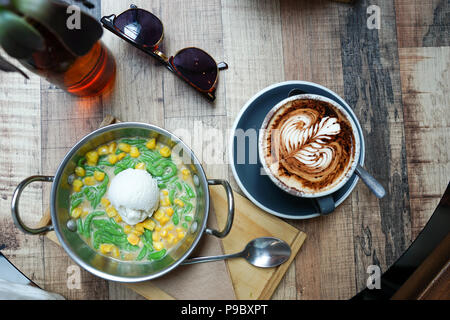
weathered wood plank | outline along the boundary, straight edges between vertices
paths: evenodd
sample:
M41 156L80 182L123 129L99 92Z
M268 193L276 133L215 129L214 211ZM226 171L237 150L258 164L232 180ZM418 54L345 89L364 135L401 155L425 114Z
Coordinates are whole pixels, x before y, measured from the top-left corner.
M257 1L253 0L248 2L236 1L222 1L222 14L224 45L224 59L230 67L225 76L227 116L227 127L229 128L233 125L235 118L248 99L264 88L274 83L284 81L284 72L283 59L280 49L282 45L280 9L278 1ZM229 176L234 190L240 190L230 170ZM227 150L227 160L229 150Z
M216 102L210 102L179 78L164 69L158 70L163 74L164 98L164 126L176 135L180 135L187 144L193 149L209 176L220 178L227 178L228 174L223 153L225 139L224 134L226 127L225 92L223 79L228 71L220 72L219 77L219 87L216 92ZM155 12L161 19L164 24L165 37L162 44L162 49L167 55L172 55L182 48L195 46L206 51L218 61L223 61L223 39L220 0L206 2L199 0L189 2L177 0L162 4Z
M102 40L111 51L115 58L117 70L115 85L110 95L102 100L104 112L112 115L124 121L138 121L151 123L159 125L163 125L164 116L163 101L163 73L167 72L157 61L110 32L105 30ZM130 3L126 1L103 1L101 9L103 15L119 14L129 8ZM153 8L158 8L159 3L153 0L151 4L147 1L140 0L132 2L139 7L156 12Z
M61 160L74 144L82 137L98 127L102 119L103 114L101 97L93 98L77 98L41 78L41 97L42 113L41 120L42 130L41 134L42 152L42 171L49 175L54 174ZM44 238L44 253L45 281L48 290L57 292L69 299L104 299L108 297L107 282L90 274L79 267L70 259L61 247ZM80 288L74 287L67 283L73 271L70 267L80 271ZM48 209L50 198L50 184L43 187L43 210ZM100 1L96 0L94 9L88 10L82 6L81 9L87 11L98 18L100 13ZM73 1L71 2L80 5Z
M224 60L231 66L225 75L227 115L229 119L229 126L231 126L236 115L249 98L265 87L277 82L285 81L282 53L281 49L283 45L281 34L282 24L280 14L279 1L235 1L222 1L222 13L224 44Z
M398 43L398 48L413 47L429 47L450 46L450 23L449 19L450 9L450 1L446 0L434 0L430 1L412 0L395 0L395 8L397 25Z
M103 104L104 114L110 114L124 121L135 121L151 123L164 127L164 96L163 75L168 71L155 60L105 29L103 41L110 49L116 59L117 73L115 86L110 96L103 99ZM129 8L130 2L124 1L103 1L101 9L102 16L107 15L114 14L118 15ZM131 290L119 284L109 283L109 299L135 299L138 295ZM160 13L161 2L157 1L134 1L133 3L139 7L145 9L154 13L161 18Z
M208 177L209 178L228 179L228 168L224 151L226 148L227 139L226 132L226 122L227 120L225 116L205 116L201 117L169 118L165 119L165 128L180 138L191 148L203 167Z
M224 155L226 123L225 88L223 79L228 71L220 72L219 77L219 83L216 93L216 100L211 102L201 95L175 75L165 70L160 70L163 74L164 98L164 127L179 137L192 149L202 165L208 178L217 178L228 179L228 168L225 163L226 159ZM161 6L160 10L161 18L165 27L165 38L161 49L169 55L173 55L182 48L195 46L206 51L217 61L223 61L223 39L220 0L206 2L199 0L189 2L181 1L171 1ZM209 237L203 241L211 248L209 254L222 254L222 250L220 240L213 237ZM157 285L166 290L166 292L176 297L183 296L171 287L170 283L163 280L157 280ZM230 275L226 272L216 278L218 282L231 283ZM223 297L235 297L232 288L224 286ZM191 295L194 299L204 297L194 290ZM222 268L226 269L225 264L216 266L216 272ZM199 272L193 268L190 272Z
M41 102L43 107L42 118L42 171L50 175L54 174L62 159L74 144L85 135L97 128L102 120L102 112L101 98L77 98L59 89L42 90ZM46 287L51 291L57 292L69 299L103 299L108 297L107 282L90 274L79 267L68 256L61 247L56 245L47 239L44 239L44 258ZM70 267L80 268L80 289L69 287L67 282L71 273ZM50 186L45 186L43 193L43 208L48 208L50 197ZM42 79L42 87L47 89L47 82Z
M0 245L5 245L4 253L22 272L39 285L44 285L44 267L42 263L43 250L42 245L42 237L26 235L16 228L11 217L11 206L12 194L19 183L24 179L29 176L41 173L40 151L41 147L40 135L41 129L40 118L41 114L40 103L40 81L38 77L28 72L31 80L26 80L18 74L0 72L0 130L1 134L0 145L2 151L0 155ZM20 200L20 213L23 221L31 227L36 226L42 216L42 210L38 205L42 200L42 184L34 183L25 189ZM12 64L19 65L15 61L11 59ZM6 56L1 49L1 56Z
M327 0L304 2L289 0L281 0L281 16L283 28L283 54L286 80L304 80L313 81L328 87L339 94L343 94L342 64L339 53L341 50L341 44L339 38L336 34L339 29L339 21L338 8L342 6L348 8L348 5L337 3L332 3Z
M115 282L108 282L109 294L109 299L112 300L145 300L147 299L143 296L134 291L125 285ZM130 284L131 287L134 284ZM138 285L140 284L136 284L134 285Z
M336 35L336 31L340 29L338 8L346 5L324 1L305 2L291 1L281 1L281 15L283 27L283 47L285 74L287 79L307 80L321 84L342 95L344 91L341 56L337 54L341 49L340 39ZM351 199L347 199L331 216L307 221L296 222L295 225L312 237L307 240L302 251L302 258L296 261L298 299L334 299L351 297L356 291L354 280L355 267L352 222L352 208Z
M224 56L221 11L220 0L205 1L201 0L186 1L182 0L162 1L158 14L164 25L164 39L162 43L161 50L169 56L175 55L179 50L189 47L197 47L209 53L217 63L224 61ZM220 71L216 94L216 100L211 102L178 77L162 67L158 67L158 71L163 75L164 97L164 115L165 119L172 117L205 116L226 116L224 79L229 71Z
M208 101L180 79L166 70L162 68L164 92L164 127L183 139L186 144L191 147L201 163L206 173L209 178L222 178L227 179L228 171L224 163L223 148L224 138L220 138L225 130L226 121L225 94L222 80L223 72L219 76L219 86L216 92L216 99L213 103ZM193 2L175 1L162 5L160 9L160 17L165 25L165 38L162 45L162 49L167 55L172 55L182 48L193 46L198 47L206 51L218 61L222 61L223 55L221 14L219 1L211 1L207 3L198 0ZM157 281L157 285L165 289L170 294L174 296L180 296L168 282L162 279ZM220 240L213 238L207 238L207 245L218 250L210 254L220 254L221 250ZM225 274L216 280L231 283L229 275ZM224 296L235 296L230 287L230 293L224 288ZM192 297L203 297L197 292L193 292ZM198 10L199 6L203 10Z
M411 204L412 238L414 239L425 225L439 201L450 179L450 140L448 132L450 125L448 114L450 103L450 98L447 93L450 88L450 78L449 74L450 62L450 50L448 46L439 48L403 48L399 50L405 125L405 130L408 161L408 172Z
M272 297L273 300L297 300L296 275L296 267L295 263L292 263L284 275L284 278L281 280Z
M357 290L363 289L366 284L368 265L379 265L384 272L403 252L411 241L410 224L409 195L401 92L394 6L393 1L372 2L359 0L353 7L340 7L339 11L340 19L341 51L344 80L344 96L349 105L353 107L362 125L366 144L366 157L365 166L386 188L388 196L378 201L361 182L352 197L354 234ZM381 10L382 21L380 30L366 28L367 6L377 4Z
M234 1L221 1L222 13L224 59L229 65L229 70L222 72L225 76L221 76L221 81L225 83L225 99L227 114L227 128L231 127L239 111L248 99L268 85L285 80L282 52L282 26L279 2L270 0ZM274 299L296 299L296 294L292 289L295 285L295 277L290 272L290 276L283 279L274 295ZM230 170L229 173L230 181L235 191L239 189ZM228 159L228 148L226 158Z

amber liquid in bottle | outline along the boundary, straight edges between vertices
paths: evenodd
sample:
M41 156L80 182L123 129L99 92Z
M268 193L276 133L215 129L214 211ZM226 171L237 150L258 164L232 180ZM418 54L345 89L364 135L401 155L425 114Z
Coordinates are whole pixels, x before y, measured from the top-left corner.
M60 40L43 26L37 23L33 23L45 39L45 50L34 52L31 58L20 61L23 65L33 72L45 78L50 82L67 91L77 96L84 97L96 96L111 90L114 83L116 68L115 61L109 50L99 40L94 44L88 53L82 56L77 56L72 53L62 44Z

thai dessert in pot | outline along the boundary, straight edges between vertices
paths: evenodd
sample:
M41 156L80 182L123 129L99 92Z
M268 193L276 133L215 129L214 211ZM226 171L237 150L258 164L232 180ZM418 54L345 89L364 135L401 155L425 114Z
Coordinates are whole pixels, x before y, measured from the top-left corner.
M191 172L178 155L167 145L160 143L154 138L135 137L112 141L88 152L77 161L77 166L68 180L72 187L70 198L70 216L77 221L77 231L86 243L102 254L124 261L158 260L162 258L184 238L192 222L196 207L196 196Z

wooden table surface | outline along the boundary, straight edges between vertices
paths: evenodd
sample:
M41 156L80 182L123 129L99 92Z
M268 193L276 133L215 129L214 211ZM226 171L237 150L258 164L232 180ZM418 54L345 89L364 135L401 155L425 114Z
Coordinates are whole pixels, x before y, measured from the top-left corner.
M54 174L60 161L75 142L98 126L107 113L124 120L153 123L171 130L183 128L193 131L200 122L205 128L215 128L219 138L192 146L200 160L208 156L208 144L221 142L225 153L218 155L226 162L227 131L245 102L257 92L269 85L286 80L308 80L327 87L343 96L359 117L366 141L366 167L387 189L387 197L377 200L361 182L346 201L330 216L304 221L289 221L308 234L305 244L274 295L274 299L348 299L365 287L368 276L367 267L376 264L384 271L401 255L422 229L433 212L450 178L450 112L449 79L450 51L449 16L450 4L448 0L358 0L353 5L322 0L168 0L134 0L134 4L151 11L161 18L165 28L164 51L172 54L185 46L196 46L205 49L218 61L226 61L230 67L221 73L215 102L211 104L154 60L106 31L102 39L115 55L118 69L114 93L107 98L77 99L34 75L27 82L20 75L0 74L0 229L0 244L5 244L4 254L38 285L72 299L140 299L138 295L121 285L100 279L82 270L80 288L70 286L74 263L62 249L44 237L24 235L14 226L10 212L11 195L18 183L26 177L36 174ZM21 211L27 224L37 223L49 202L49 185L33 184L23 193ZM98 16L121 12L128 8L129 1L97 1L92 14ZM235 189L239 191L228 164L205 165L209 177L230 179ZM380 29L369 29L367 7L376 3L381 11Z

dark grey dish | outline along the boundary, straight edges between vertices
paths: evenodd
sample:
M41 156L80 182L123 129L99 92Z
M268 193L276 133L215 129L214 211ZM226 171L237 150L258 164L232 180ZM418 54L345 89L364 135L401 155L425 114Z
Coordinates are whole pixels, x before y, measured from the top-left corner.
M246 140L245 150L240 150L241 156L238 162L236 130L241 129L245 132L250 129L256 130L258 140L259 136L259 130L266 115L276 104L286 98L292 90L296 89L305 93L321 95L335 101L346 109L356 124L361 143L361 149L359 163L362 167L364 163L365 145L362 130L358 120L353 111L341 97L332 91L320 85L304 81L288 81L273 85L264 89L251 98L242 109L236 119L231 132L231 142L230 163L235 178L239 186L246 196L256 205L265 211L280 217L290 219L307 219L320 216L313 199L301 198L289 194L278 188L267 175L262 174L264 171L258 157L251 157L257 150L250 150L250 148L257 148L257 144L250 145ZM356 185L359 179L355 173L342 188L332 194L336 207L342 203L349 195ZM241 161L244 154L246 161Z

